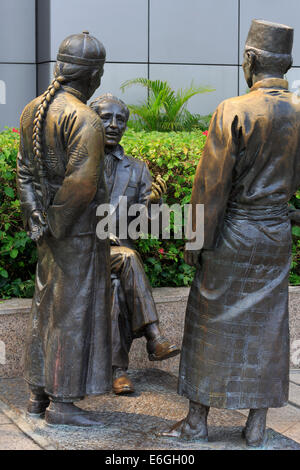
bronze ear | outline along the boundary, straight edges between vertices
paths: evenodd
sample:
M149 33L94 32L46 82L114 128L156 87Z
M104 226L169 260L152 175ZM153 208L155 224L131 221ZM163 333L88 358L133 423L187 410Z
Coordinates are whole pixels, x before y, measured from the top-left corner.
M255 69L256 64L257 60L257 58L256 53L250 50L246 52L250 67L250 71L253 72Z

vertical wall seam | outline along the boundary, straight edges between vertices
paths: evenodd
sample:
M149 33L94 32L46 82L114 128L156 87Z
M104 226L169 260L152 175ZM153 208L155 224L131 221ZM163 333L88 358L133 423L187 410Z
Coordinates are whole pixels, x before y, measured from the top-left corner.
M238 59L237 63L238 65L237 69L238 77L237 85L238 89L238 97L240 94L240 24L241 18L240 20L241 9L241 5L240 1L242 0L238 0Z
M38 0L35 0L35 68L36 74L35 72L36 82L36 96L40 95L39 94L38 89L39 91L38 84Z
M147 75L148 81L150 78L150 0L147 0L148 2L148 40L147 60ZM147 91L147 98L149 101L149 88Z

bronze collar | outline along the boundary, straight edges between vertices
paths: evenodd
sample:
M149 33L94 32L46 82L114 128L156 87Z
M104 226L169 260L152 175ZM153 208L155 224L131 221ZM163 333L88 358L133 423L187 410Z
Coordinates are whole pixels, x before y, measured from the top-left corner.
M119 143L113 151L105 152L107 156L108 155L112 155L119 160L123 160L125 155L123 147L122 147Z
M84 94L77 90L73 88L63 84L62 89L65 91L73 95L81 101L86 104L87 100Z
M283 79L277 78L267 78L269 79L264 79L259 81L254 84L250 90L251 92L256 90L260 88L279 88L288 89L288 81Z

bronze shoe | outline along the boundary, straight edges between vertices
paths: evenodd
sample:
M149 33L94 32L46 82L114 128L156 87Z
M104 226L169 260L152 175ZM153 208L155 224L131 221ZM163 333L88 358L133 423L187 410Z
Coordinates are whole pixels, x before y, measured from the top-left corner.
M49 405L50 401L47 395L39 396L41 395L36 395L33 393L31 393L28 403L27 408L27 414L29 415L36 416L40 416L44 415L46 409Z
M119 375L114 379L113 384L113 389L114 393L118 395L123 394L134 393L134 388L133 384L128 376L125 371L122 371L121 375Z
M55 403L51 402L45 413L45 421L47 425L52 426L57 426L61 425L85 427L100 426L105 425L103 418L103 414L91 411L87 411L80 408L76 406L72 403Z
M161 361L175 356L179 354L180 350L175 344L171 344L165 337L161 336L147 341L147 347L148 357L150 361Z

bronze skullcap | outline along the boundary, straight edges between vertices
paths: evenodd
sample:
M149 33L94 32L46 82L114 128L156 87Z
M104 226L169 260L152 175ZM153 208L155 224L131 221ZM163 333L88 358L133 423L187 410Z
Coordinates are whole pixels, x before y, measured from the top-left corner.
M90 35L88 31L84 31L83 33L71 35L64 39L59 48L57 56L57 60L73 64L87 66L97 66L101 65L105 62L106 52L102 43L96 38Z
M262 20L253 19L246 42L246 48L253 48L272 53L281 54L291 54L293 45L293 41L294 29L286 25L274 23Z

